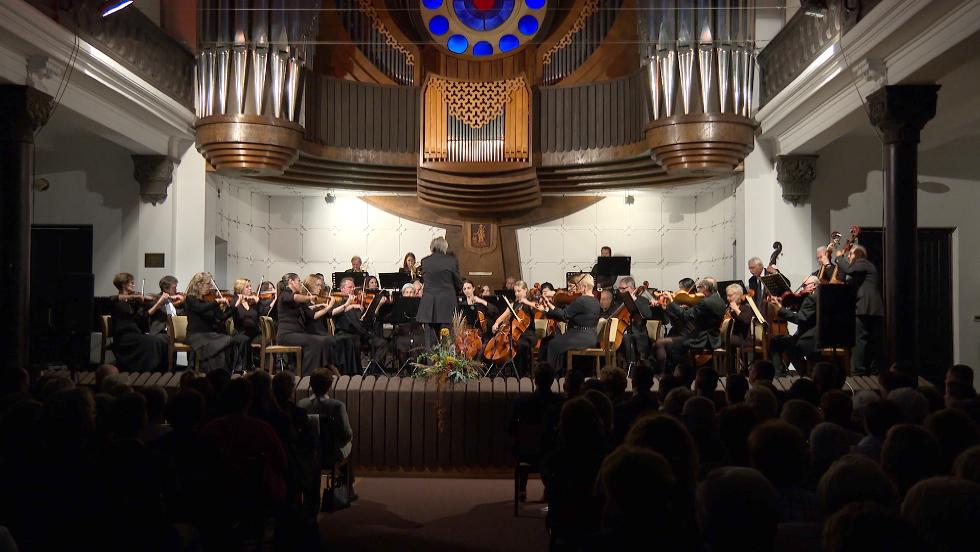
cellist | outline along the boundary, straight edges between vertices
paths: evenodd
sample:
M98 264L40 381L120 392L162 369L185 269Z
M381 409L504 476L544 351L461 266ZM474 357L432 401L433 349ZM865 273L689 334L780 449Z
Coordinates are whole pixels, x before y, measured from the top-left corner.
M528 325L513 345L515 353L514 360L516 370L520 374L530 374L531 355L536 342L536 338L533 321L533 315L535 311L535 304L528 299L528 286L524 281L519 280L514 283L515 300L513 306L515 312L522 313L527 316ZM514 317L510 309L505 309L503 313L497 318L491 329L494 334L505 324Z
M473 282L467 279L463 279L462 296L460 306L466 317L467 321L471 327L480 329L481 338L485 339L488 332L489 328L486 322L489 317L489 305L487 301L475 295L475 288Z
M618 290L620 294L629 294L633 300L641 317L633 317L630 325L625 332L622 346L627 362L633 362L647 357L650 349L650 340L646 330L646 321L653 318L653 310L649 299L642 295L638 294L635 279L631 276L625 276L618 282Z

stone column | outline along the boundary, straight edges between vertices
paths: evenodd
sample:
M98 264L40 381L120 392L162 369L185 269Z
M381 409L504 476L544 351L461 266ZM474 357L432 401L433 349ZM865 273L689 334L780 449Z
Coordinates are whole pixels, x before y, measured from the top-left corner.
M34 178L34 133L46 121L51 109L51 97L24 85L0 85L0 117L4 122L0 126L0 182L3 188L0 192L0 234L3 240L0 253L0 313L14 324L0 333L0 352L3 356L3 371L11 370L17 367L28 368L29 358L28 337L29 333L31 226L31 190Z
M781 186L783 199L796 205L809 199L811 185L815 178L817 155L779 155L777 159L777 180Z
M935 116L938 85L899 85L884 87L868 96L869 119L880 130L887 157L885 169L885 215L884 274L886 322L886 367L896 360L910 362L917 366L918 354L917 331L917 182L917 150L921 130L927 122Z

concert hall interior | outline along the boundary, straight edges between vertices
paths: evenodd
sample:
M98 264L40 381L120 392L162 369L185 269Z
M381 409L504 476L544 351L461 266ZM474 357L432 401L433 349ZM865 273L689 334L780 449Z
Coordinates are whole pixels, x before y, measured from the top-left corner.
M0 550L100 549L591 550L660 545L669 550L974 550L980 513L980 254L980 0L0 0L0 258L2 380L0 411Z

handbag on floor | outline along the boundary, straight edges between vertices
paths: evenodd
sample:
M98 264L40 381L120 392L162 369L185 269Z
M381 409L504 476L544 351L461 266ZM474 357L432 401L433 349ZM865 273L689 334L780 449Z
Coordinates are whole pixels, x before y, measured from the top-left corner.
M350 495L347 486L342 486L332 485L324 491L321 502L321 512L331 513L351 507Z

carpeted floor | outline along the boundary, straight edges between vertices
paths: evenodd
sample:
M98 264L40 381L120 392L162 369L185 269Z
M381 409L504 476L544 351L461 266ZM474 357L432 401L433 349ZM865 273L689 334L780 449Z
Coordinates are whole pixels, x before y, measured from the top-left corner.
M548 538L541 509L544 504L532 502L522 505L521 518L513 515L513 481L508 479L402 478L396 477L365 477L357 480L356 490L360 498L351 508L333 514L321 514L319 522L323 550L356 551L480 551L505 550L514 552L547 550ZM533 500L540 498L542 490L541 482L534 479L529 482L528 495Z

